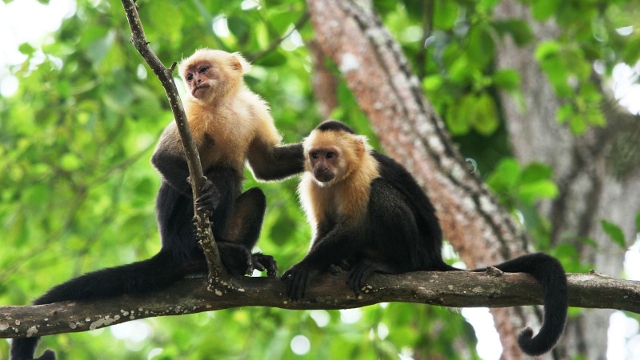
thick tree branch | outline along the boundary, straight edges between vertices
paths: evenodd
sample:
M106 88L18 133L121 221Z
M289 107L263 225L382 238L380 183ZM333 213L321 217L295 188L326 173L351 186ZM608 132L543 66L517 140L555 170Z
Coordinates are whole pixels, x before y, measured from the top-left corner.
M183 145L189 171L194 202L199 196L203 183L203 172L198 152L189 128L187 119L172 74L177 63L172 64L171 68L166 68L149 46L138 13L138 9L134 0L122 0L123 5L132 34L131 42L158 78L164 88L172 110ZM211 228L212 225L207 211L198 211L194 203L194 210L197 223L197 236L203 248L209 270L209 284L212 290L216 284L232 284L231 280L221 262L220 257Z
M187 279L162 292L136 296L124 296L103 300L80 302L66 302L35 306L16 306L0 307L0 338L38 336L91 330L143 318L173 315L179 315L247 306L267 306L293 310L314 309L340 309L360 307L382 302L407 302L456 307L499 307L541 304L540 285L527 274L503 274L493 268L494 272L482 273L460 272L417 272L400 275L376 275L370 278L368 289L356 299L344 282L344 275L337 276L327 275L318 278L311 287L305 300L298 302L287 301L284 296L286 292L285 284L277 278L245 278L238 281L245 291L230 290L219 297L208 291L203 279ZM589 308L611 308L640 313L640 282L616 279L594 273L590 274L568 274L570 306Z

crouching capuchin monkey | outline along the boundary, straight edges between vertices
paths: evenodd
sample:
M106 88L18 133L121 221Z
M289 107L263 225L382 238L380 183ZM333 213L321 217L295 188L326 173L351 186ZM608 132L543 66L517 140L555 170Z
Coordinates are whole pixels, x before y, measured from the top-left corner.
M288 281L288 296L294 300L303 298L311 277L338 266L348 269L347 283L356 294L373 272L395 274L413 271L460 271L444 262L441 255L442 231L433 205L407 170L390 158L370 149L364 137L356 135L351 128L337 121L327 121L319 125L304 141L305 171L299 186L300 198L313 232L312 244L306 257L283 274L282 279ZM545 311L544 322L538 334L534 337L530 327L519 333L518 342L523 352L535 356L547 352L555 346L565 327L568 304L566 276L561 264L553 257L539 253L522 256L494 266L505 272L524 272L533 276L541 285Z
M188 91L184 104L189 125L197 146L206 179L202 196L196 201L198 206L212 210L213 231L223 264L234 277L249 274L255 269L266 270L269 276L277 275L277 267L271 256L250 253L258 239L266 206L265 196L259 188L252 188L242 193L243 169L246 161L258 180L281 180L303 171L303 149L301 144L280 146L281 137L276 129L267 104L244 85L243 76L251 67L239 54L202 48L180 63L179 72ZM89 273L52 288L33 303L38 305L62 301L98 299L125 294L137 294L162 289L190 274L206 272L207 267L204 255L195 237L192 221L194 212L191 187L187 180L189 173L182 143L173 121L164 131L152 157L152 163L162 175L162 184L156 199L156 212L162 243L160 252L148 260ZM14 360L32 360L39 337L13 339L10 357ZM38 360L55 360L55 352L47 350Z

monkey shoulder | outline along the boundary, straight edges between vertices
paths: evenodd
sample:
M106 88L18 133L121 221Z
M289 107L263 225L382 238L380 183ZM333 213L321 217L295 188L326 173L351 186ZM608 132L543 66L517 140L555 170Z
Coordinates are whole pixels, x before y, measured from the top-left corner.
M396 214L401 216L411 209L407 206L407 200L400 191L393 186L388 180L382 177L378 177L371 182L368 210L371 216L376 217L380 216L387 217L390 215Z
M252 128L254 132L254 139L257 139L271 146L277 145L281 140L281 136L275 126L274 120L271 115L269 106L260 96L246 89L243 93L242 99L251 115L249 119L251 123L248 127Z

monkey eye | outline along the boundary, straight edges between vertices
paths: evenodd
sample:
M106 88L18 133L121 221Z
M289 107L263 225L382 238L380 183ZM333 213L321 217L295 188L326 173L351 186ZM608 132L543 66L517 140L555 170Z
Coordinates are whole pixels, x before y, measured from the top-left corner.
M333 152L327 152L326 157L328 159L334 158L336 154Z
M205 67L200 68L199 73L203 74L207 72L209 69L209 67L207 66L203 66Z
M316 159L318 159L319 156L317 152L311 152L310 154L311 158Z
M186 77L186 80L189 82L193 80L194 75L192 73L188 73Z

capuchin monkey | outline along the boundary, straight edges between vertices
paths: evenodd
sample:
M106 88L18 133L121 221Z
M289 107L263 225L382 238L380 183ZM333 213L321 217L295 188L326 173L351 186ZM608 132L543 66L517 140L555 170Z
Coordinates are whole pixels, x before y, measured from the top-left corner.
M267 104L244 85L243 76L251 67L239 54L202 48L180 63L179 72L188 91L184 104L186 114L200 157L206 180L203 186L203 194L197 201L197 206L212 211L213 233L224 265L232 276L251 274L254 269L267 271L269 277L277 274L276 264L271 256L250 253L258 239L266 206L265 196L259 188L252 188L242 193L243 170L246 161L257 180L281 180L303 171L303 149L301 144L280 146L281 137L276 129ZM162 182L156 201L156 213L162 244L160 252L148 260L89 273L52 288L46 294L34 301L36 305L71 300L93 300L125 294L137 294L162 289L190 274L206 272L207 267L203 251L196 240L192 220L194 212L191 187L187 180L189 173L182 143L176 126L173 121L164 131L151 159L152 163L162 176ZM10 357L14 360L32 360L39 337L13 339ZM55 352L47 350L38 360L55 360Z
M346 283L357 294L372 273L398 274L413 271L461 271L444 263L441 252L443 234L433 205L407 170L391 159L371 149L363 136L356 135L351 128L337 121L326 121L319 125L304 141L305 171L299 186L300 199L313 232L312 244L305 258L282 275L282 279L288 281L288 296L293 300L302 300L310 280L316 275L339 266L348 271ZM524 353L535 356L547 352L555 346L565 327L568 303L566 276L561 264L553 257L539 253L522 256L495 266L505 272L524 272L533 276L541 285L545 311L544 322L537 336L533 337L533 329L527 328L519 334L518 343Z

